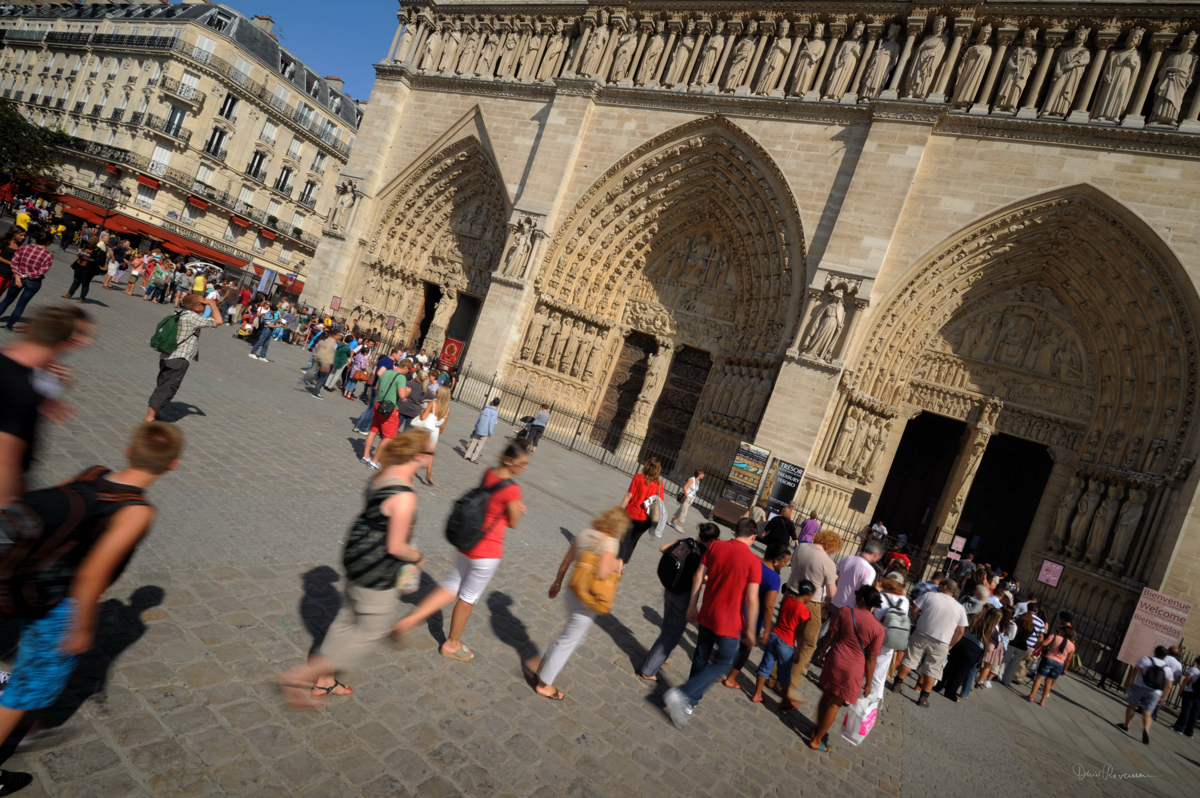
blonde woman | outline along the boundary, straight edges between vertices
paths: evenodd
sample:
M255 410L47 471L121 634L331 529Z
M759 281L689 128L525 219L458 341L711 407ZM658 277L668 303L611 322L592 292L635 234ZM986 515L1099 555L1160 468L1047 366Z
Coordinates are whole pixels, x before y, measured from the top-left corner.
M585 553L593 553L599 558L595 570L595 579L602 580L622 572L622 562L617 558L620 542L630 528L631 520L622 507L611 507L592 520L591 527L578 534L560 564L555 580L548 590L548 597L553 600L558 596L569 568ZM567 622L562 631L541 657L528 660L524 663L526 676L531 679L537 677L536 693L552 700L561 700L566 696L554 686L555 680L578 646L584 641L597 613L588 609L568 590L564 598L568 614Z
M435 450L439 438L447 423L450 409L450 390L445 387L439 387L434 390L432 401L426 401L420 416L413 422L412 427L425 429L430 432L431 440L431 451ZM427 485L433 486L432 473L433 458L431 457L426 469L425 481Z

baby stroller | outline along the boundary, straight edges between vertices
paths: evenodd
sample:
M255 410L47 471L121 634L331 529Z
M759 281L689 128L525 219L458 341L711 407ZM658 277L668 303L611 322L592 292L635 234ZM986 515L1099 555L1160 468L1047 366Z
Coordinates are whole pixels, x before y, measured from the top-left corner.
M519 419L519 423L523 426L517 426L513 428L516 440L529 441L530 439L532 424L534 416L526 416Z

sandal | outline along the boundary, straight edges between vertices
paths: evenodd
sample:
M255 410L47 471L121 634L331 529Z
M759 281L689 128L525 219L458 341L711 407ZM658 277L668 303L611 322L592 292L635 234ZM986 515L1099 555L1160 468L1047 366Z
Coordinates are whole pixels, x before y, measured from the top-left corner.
M332 694L335 695L350 695L353 693L353 689L346 685L335 679L333 684L327 687L320 686L314 684L311 690L314 691L323 691L323 697L326 697ZM350 691L346 693L333 693L333 691L340 687Z
M555 688L553 693L548 695L544 693L539 692L535 686L534 691L539 696L555 701L563 701L566 695L556 688Z
M637 674L641 679L654 682L657 682L658 680L656 675L650 676L646 675L638 670Z
M439 647L439 651L442 656L451 659L462 662L468 662L474 659L474 653L464 646L453 652L448 652L443 647Z

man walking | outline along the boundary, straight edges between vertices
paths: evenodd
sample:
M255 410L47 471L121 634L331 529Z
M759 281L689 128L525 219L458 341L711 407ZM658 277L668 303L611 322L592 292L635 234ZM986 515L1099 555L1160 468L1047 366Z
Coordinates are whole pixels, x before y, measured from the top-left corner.
M820 632L823 603L834 595L838 586L837 570L832 558L842 547L841 537L835 532L827 530L816 535L811 543L802 542L797 545L791 559L791 569L787 586L798 594L800 584L806 580L814 586L812 594L802 599L810 614L811 620L803 626L802 637L797 637L794 659L786 700L779 705L782 711L794 709L797 703L806 700L799 694L811 660L817 648Z
M39 230L33 234L34 243L28 243L21 247L12 258L11 265L14 280L0 304L0 318L14 300L20 295L6 325L6 331L13 332L15 325L20 319L26 307L33 297L41 288L45 275L53 264L53 256L47 248L53 237L46 231Z
M281 328L280 314L277 305L273 305L270 310L263 313L260 318L261 330L259 336L248 357L270 363L266 356L269 344L276 330Z
M182 312L177 315L176 348L169 353L160 354L160 364L156 388L149 399L148 410L144 418L147 422L157 420L162 408L172 401L180 387L192 360L198 360L198 344L200 329L219 326L223 323L215 301L204 299L198 295L190 294L181 299ZM203 316L205 308L212 309L213 315L207 318Z
M325 381L331 372L336 348L342 337L341 333L336 333L331 336L323 336L313 351L313 374L305 378L305 382L312 382L312 393L316 398L323 399L321 392Z
M699 631L689 679L685 684L668 690L664 697L664 703L673 723L680 729L686 725L695 707L710 686L729 672L741 642L751 649L754 645L759 608L758 587L761 581L762 564L750 548L757 534L757 526L751 519L740 519L735 530L735 539L710 543L693 579L688 620L698 622ZM697 608L702 587L704 592L703 608Z
M861 555L851 555L841 559L837 567L837 591L832 600L834 611L847 606L854 607L856 603L855 592L864 585L873 585L877 577L873 564L881 559L886 550L881 540L872 539L867 542Z
M933 686L941 677L950 650L961 638L968 624L965 608L955 599L959 586L952 580L947 579L942 582L937 592L929 592L917 598L913 605L917 623L910 637L907 649L892 686L892 690L898 695L902 693L904 680L912 670L918 669L919 706L929 707L928 698Z
M477 465L485 443L492 436L498 416L498 409L501 402L500 397L495 397L492 402L481 411L471 434L471 439L463 458Z

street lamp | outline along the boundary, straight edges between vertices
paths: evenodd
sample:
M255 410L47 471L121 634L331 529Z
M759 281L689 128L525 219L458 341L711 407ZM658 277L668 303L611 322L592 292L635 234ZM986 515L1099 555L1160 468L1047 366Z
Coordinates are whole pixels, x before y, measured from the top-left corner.
M132 197L132 193L118 184L120 183L113 182L109 182L100 187L102 194L108 202L105 206L105 212L100 226L101 232L105 228L110 212L117 202L116 198L119 194L127 199Z

